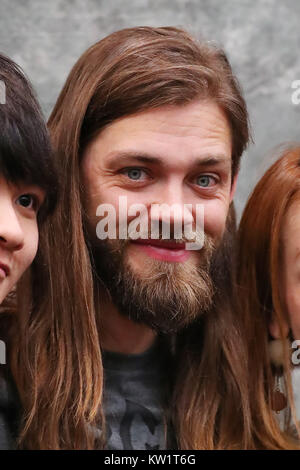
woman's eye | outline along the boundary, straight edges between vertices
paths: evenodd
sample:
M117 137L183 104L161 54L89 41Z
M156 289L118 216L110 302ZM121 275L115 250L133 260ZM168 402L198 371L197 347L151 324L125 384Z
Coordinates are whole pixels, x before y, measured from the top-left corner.
M200 175L196 180L196 184L202 187L206 187L210 186L211 181L214 184L215 180L216 179L209 175Z
M36 209L37 209L38 205L38 202L35 196L28 194L24 194L20 196L19 196L17 200L17 203L23 207L25 208Z
M132 180L140 180L141 178L145 173L145 171L141 169L137 168L130 168L132 169L127 169L123 172Z

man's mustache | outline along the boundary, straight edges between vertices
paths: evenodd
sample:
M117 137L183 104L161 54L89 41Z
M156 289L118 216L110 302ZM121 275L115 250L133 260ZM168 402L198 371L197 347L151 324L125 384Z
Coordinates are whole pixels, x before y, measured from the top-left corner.
M171 226L170 229L170 237L165 237L164 235L163 226L161 226L158 234L154 238L150 230L144 231L139 232L139 236L140 237L136 238L136 232L132 230L133 231L128 231L128 238L124 240L125 239L117 239L120 243L124 242L124 246L134 240L156 240L179 244L192 243L190 242L196 243L203 244L203 240L208 236L202 231L193 231L193 237L188 237L183 233L180 238L176 236L177 234L175 228Z

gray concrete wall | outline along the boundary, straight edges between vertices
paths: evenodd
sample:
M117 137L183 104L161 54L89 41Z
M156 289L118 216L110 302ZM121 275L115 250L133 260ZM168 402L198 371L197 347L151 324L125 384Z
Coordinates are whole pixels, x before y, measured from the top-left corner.
M183 26L195 34L219 42L225 49L244 90L251 117L254 141L243 158L236 198L237 209L240 213L250 192L261 175L278 154L272 150L279 143L299 140L300 105L292 104L292 82L300 79L300 0L294 0L109 0L0 0L0 51L8 55L22 66L34 85L46 116L48 116L71 67L86 48L111 32L126 27L141 25L164 26L168 25Z

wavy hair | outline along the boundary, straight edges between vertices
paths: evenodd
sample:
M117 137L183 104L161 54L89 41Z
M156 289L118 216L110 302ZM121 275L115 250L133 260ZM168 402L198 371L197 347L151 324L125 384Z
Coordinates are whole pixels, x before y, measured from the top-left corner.
M103 369L99 334L101 310L95 308L96 288L85 234L80 167L81 156L89 142L107 125L120 117L166 105L180 106L195 100L210 100L218 104L226 114L232 133L232 176L238 171L240 158L249 140L248 116L245 101L224 52L211 44L199 42L182 29L167 27L163 28L137 27L116 32L90 47L81 57L71 71L49 119L49 126L62 185L62 195L57 211L47 222L42 234L41 241L50 271L50 282L41 299L24 322L26 342L17 343L14 353L14 374L17 379L24 409L24 419L19 446L31 449L84 449L105 448L105 419L102 405L103 385ZM215 296L214 309L188 328L167 340L172 356L170 367L173 378L167 415L168 424L174 428L179 449L217 449L256 448L252 437L246 342L246 336L242 331L238 312L234 307L234 266L235 224L234 207L230 208L221 256L223 269L214 271L219 287ZM98 442L91 430L95 425L103 432ZM260 439L261 446L268 446L271 439Z
M265 433L273 437L273 448L290 449L300 449L300 444L293 441L287 432L281 432L272 409L274 389L274 369L271 364L268 346L269 336L269 323L273 316L278 323L284 346L284 375L289 404L291 408L292 420L300 437L295 410L291 382L291 364L290 353L285 345L284 324L287 314L280 288L282 277L282 233L285 216L289 207L300 195L300 147L293 147L283 150L280 158L267 170L254 189L244 210L240 223L238 234L238 277L240 306L247 336L247 343L249 350L250 389L253 418L253 434L259 440L262 432L260 422L264 421Z

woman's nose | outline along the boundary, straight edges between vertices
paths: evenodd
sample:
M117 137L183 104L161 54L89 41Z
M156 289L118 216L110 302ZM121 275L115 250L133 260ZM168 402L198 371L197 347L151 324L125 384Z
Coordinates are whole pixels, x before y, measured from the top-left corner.
M12 250L19 250L23 248L24 242L24 234L17 215L15 211L11 202L1 201L0 199L0 246L7 249Z

